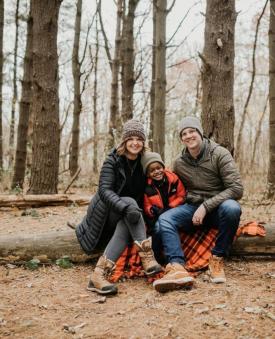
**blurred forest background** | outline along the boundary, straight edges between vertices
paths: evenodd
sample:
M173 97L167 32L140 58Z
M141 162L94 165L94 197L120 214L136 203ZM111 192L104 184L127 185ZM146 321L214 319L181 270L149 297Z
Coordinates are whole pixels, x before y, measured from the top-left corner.
M50 0L0 0L0 144L1 192L26 192L30 194L55 193L62 191L73 180L76 187L89 190L96 184L100 167L108 151L117 144L123 123L134 116L144 122L151 148L164 156L166 164L170 167L182 148L179 140L177 127L180 120L187 115L195 115L202 118L205 134L232 151L244 178L249 178L248 184L262 183L269 197L274 196L275 174L275 137L274 94L275 56L274 19L275 1L259 0L206 0L197 1L167 0Z

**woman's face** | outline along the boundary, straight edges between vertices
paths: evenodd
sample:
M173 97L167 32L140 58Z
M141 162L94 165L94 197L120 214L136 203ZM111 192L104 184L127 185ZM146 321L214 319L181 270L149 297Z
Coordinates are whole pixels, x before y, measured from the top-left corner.
M127 152L126 156L131 159L135 159L142 150L143 150L144 144L143 140L141 138L133 136L134 137L130 137L126 142L126 148Z

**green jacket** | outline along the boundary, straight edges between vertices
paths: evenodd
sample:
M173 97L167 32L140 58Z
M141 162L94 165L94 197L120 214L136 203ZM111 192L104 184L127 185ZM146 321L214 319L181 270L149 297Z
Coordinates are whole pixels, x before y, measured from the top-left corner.
M226 200L231 199L237 200L241 198L243 194L243 187L238 169L229 151L225 148L208 139L204 138L201 152L197 160L192 158L187 149L184 149L181 156L175 161L174 168L174 172L179 176L187 190L186 202L193 204L203 204L208 212L209 212Z

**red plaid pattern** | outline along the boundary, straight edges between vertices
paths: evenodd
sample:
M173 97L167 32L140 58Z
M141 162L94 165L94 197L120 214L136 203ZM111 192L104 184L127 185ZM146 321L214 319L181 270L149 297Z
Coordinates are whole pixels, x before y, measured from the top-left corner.
M213 228L207 229L200 228L195 233L189 234L182 232L180 235L182 248L186 258L186 264L185 268L192 273L195 273L207 267L211 254L211 250L214 246L218 230ZM116 263L116 267L110 279L112 282L116 282L123 277L129 278L139 276L145 276L141 265L141 261L135 246L131 246L126 248ZM263 225L254 221L246 223L238 228L236 236L237 237L241 235L260 236L265 236L266 232ZM156 279L158 279L164 274L159 274L153 278L149 278L148 281L151 282Z

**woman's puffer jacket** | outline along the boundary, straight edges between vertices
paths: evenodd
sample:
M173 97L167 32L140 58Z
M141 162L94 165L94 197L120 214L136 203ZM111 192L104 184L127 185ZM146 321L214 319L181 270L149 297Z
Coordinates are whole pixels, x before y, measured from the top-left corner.
M92 199L87 211L86 215L80 224L76 227L76 234L79 242L83 250L89 255L95 248L101 235L102 231L107 220L108 219L109 211L112 210L122 214L127 205L120 197L119 195L125 184L126 178L123 162L123 158L117 155L114 149L107 157L103 164L100 174L98 191Z

